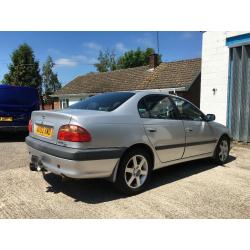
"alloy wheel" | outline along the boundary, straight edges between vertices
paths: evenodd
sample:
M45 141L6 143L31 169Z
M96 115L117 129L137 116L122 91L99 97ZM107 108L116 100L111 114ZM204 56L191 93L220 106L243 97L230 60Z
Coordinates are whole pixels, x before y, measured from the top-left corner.
M141 187L144 183L147 178L148 172L148 164L147 160L144 156L140 155L133 155L135 156L131 157L126 166L124 175L126 183L129 187L135 189Z

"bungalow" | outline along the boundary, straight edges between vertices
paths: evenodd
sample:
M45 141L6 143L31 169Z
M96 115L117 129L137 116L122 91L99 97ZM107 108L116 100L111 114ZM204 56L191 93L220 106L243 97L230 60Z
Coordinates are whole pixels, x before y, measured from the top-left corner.
M91 73L81 76L79 76L74 79L52 95L56 100L54 104L54 108L64 108L78 101L90 96L100 93L106 92L140 90L152 90L169 93L174 93L189 100L199 107L200 105L200 89L201 67L201 60L200 58L185 60L170 62L164 62L157 65L157 54L152 54L149 59L149 66L143 66L100 73Z

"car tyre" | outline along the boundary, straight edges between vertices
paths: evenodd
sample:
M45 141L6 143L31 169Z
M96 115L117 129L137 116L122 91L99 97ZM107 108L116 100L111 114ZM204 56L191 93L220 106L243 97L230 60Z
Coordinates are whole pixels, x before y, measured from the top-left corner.
M230 140L229 139L227 136L222 136L219 140L216 147L214 154L213 159L214 162L220 165L222 165L226 163L229 157L230 144Z
M150 180L151 175L153 167L153 162L149 154L145 150L141 149L133 149L125 154L121 159L119 164L115 183L115 187L121 192L127 195L132 195L140 193L146 189Z

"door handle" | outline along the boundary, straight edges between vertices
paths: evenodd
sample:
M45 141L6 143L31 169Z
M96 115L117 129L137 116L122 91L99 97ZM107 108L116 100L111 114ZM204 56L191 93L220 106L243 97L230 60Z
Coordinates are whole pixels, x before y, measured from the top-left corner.
M185 131L188 133L193 131L194 130L190 128L186 128Z
M154 128L148 128L147 130L150 132L156 132L158 130Z

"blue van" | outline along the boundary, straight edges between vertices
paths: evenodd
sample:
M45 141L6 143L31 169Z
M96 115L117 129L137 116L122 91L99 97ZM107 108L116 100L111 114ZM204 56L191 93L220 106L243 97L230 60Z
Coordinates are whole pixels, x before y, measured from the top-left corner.
M0 84L0 131L28 131L28 125L31 115L32 111L40 109L40 104L38 92L35 88L27 87L21 87L8 85L4 85Z

